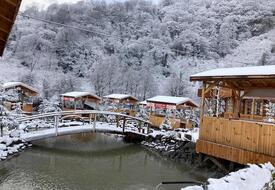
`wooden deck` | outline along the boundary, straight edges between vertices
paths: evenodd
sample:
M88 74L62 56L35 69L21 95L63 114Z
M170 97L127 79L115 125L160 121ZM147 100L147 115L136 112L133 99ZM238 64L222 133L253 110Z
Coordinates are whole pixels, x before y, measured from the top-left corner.
M275 164L275 124L259 122L244 120L238 120L221 118L209 117L203 117L201 125L200 134L199 141L198 139L196 150L198 153L202 153L213 156L226 159L235 162L242 164L253 163L264 163L269 161L273 164Z

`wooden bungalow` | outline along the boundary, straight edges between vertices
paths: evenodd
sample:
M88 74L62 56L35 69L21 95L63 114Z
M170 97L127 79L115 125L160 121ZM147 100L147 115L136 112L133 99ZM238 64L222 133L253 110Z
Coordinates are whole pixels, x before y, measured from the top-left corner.
M2 56L8 39L10 33L16 17L18 13L19 8L21 3L21 0L1 0L0 3L0 56Z
M191 128L193 124L185 119L178 117L176 113L177 112L189 110L191 111L198 106L189 98L183 97L163 96L155 96L155 97L148 99L147 100L147 107L150 111L150 115L149 119L153 126L158 127L162 124L168 112L170 112L171 116L169 116L169 121L173 129L174 128Z
M61 94L61 103L62 109L63 111L74 110L95 110L99 108L99 105L101 101L101 98L94 94L92 94L88 92L79 92L73 91L75 92L70 92L63 94Z
M242 164L253 163L261 163L270 162L275 164L275 124L274 120L275 112L275 64L268 66L243 67L235 68L231 68L215 69L190 76L190 81L199 81L203 84L199 93L201 98L200 113L200 132L196 147L196 152Z
M138 103L138 99L133 96L126 94L109 94L111 95L104 96L104 99L107 104L110 108L109 110L128 114L129 115L134 116L135 114L136 107Z
M4 93L7 97L4 103L5 107L9 110L11 110L14 108L14 104L19 103L20 103L23 113L32 113L33 109L33 98L37 96L38 95L38 91L32 87L28 85L21 82L7 82L9 83L4 83L2 87L4 91ZM15 98L14 96L19 96Z

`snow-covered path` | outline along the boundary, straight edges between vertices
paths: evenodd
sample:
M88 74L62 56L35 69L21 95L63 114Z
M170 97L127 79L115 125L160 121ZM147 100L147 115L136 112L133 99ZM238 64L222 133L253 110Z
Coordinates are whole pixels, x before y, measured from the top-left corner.
M95 128L91 125L75 126L58 128L56 132L56 128L44 129L39 131L35 131L21 134L20 137L23 140L27 141L27 142L49 138L57 136L67 135L81 133L89 132L102 133L118 133L122 134L124 130L120 127L116 127L115 125L111 125L106 123L97 123ZM141 133L131 128L125 127L125 132L136 134L144 136L147 136L147 134Z

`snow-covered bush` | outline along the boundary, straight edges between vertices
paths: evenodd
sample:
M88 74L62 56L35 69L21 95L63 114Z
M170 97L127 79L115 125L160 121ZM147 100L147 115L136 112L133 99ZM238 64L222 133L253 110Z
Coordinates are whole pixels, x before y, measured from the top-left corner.
M163 130L168 131L166 130L171 130L172 128L172 127L169 121L169 115L171 114L167 113L161 125L160 124L160 129Z
M12 110L10 113L12 115L18 116L22 115L23 112L21 108L21 104L19 103L17 103L13 105Z
M20 100L19 93L12 89L10 90L8 90L2 93L1 92L0 99L1 97L3 101L16 102L18 102Z
M43 101L39 106L39 113L44 113L57 112L61 111L61 109L58 103L49 102L48 100L43 100Z

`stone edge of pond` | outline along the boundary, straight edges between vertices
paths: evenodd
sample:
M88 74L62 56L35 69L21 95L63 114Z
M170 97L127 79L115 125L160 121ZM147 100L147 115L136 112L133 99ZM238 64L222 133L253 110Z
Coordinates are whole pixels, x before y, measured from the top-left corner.
M3 136L4 137L0 137L0 161L8 160L12 158L14 156L18 155L19 153L20 152L27 148L32 146L32 144L28 143L17 137Z
M203 170L207 172L212 173L211 177L216 177L214 178L222 177L226 175L227 174L215 165L210 163L202 163L200 160L199 156L196 152L195 148L197 143L190 141L185 140L187 141L178 140L172 137L163 135L157 135L156 137L150 136L146 137L144 141L141 142L141 145L148 150L153 153L169 160L175 161L181 163L186 164L194 168Z

